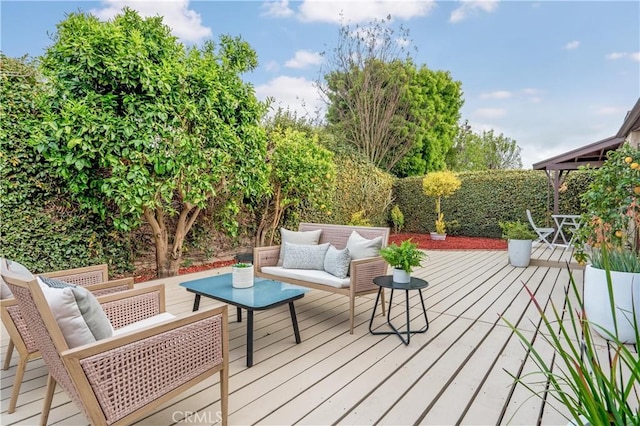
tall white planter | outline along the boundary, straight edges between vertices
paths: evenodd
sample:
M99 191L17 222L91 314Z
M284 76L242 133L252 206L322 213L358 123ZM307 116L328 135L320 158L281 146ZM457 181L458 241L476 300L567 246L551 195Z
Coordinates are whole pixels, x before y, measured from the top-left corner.
M240 267L232 266L232 286L235 288L248 288L254 286L254 266L252 265L248 267Z
M617 337L621 342L632 343L636 342L633 320L633 305L635 304L636 321L640 324L640 273L632 273L611 271L613 297L618 333ZM610 340L607 331L615 335L614 323L609 301L609 294L605 270L592 267L587 264L584 275L584 309L592 328L603 337Z
M509 261L512 266L517 267L527 267L530 262L532 247L532 240L520 240L510 239L508 242L508 251Z

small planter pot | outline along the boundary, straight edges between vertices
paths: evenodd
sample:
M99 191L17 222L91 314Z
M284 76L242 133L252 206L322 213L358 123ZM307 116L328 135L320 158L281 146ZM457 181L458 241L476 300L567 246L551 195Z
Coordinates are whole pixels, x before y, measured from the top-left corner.
M397 283L409 283L411 280L410 274L405 271L402 269L393 268L393 281Z
M446 239L446 234L439 234L435 232L431 232L430 235L431 240L439 240L441 241Z
M617 336L619 341L629 343L636 343L633 313L635 303L636 320L640 325L640 273L634 273L611 271L612 288L618 332ZM584 307L587 318L595 331L606 339L611 340L609 333L615 336L615 328L609 300L609 292L605 270L592 267L587 264L584 275Z
M254 266L252 265L248 267L240 267L232 266L232 286L235 288L251 288L254 284Z
M508 251L509 261L512 266L517 267L527 267L530 262L532 247L532 240L518 240L512 239L508 241Z

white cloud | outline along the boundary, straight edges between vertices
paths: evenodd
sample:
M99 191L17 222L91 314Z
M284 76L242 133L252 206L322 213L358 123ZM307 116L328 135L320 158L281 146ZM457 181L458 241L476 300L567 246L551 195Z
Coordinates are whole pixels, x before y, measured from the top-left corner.
M498 6L498 0L460 0L461 6L456 9L451 13L449 21L452 23L457 23L462 21L470 16L479 12L485 12L489 13L494 11Z
M162 16L165 24L171 28L173 34L184 42L198 42L206 38L211 37L212 33L211 29L202 25L201 15L194 11L189 9L189 0L155 1L117 0L102 0L101 8L89 11L102 20L107 20L122 12L122 10L125 6L135 10L143 17L149 17Z
M298 9L298 18L305 22L350 23L368 22L377 19L383 19L390 15L392 19L407 20L415 17L426 16L435 6L435 0L407 0L399 1L377 0L352 0L348 1L338 0L303 0Z
M640 52L630 52L632 53L624 52L613 52L606 55L606 59L611 60L615 60L627 58L632 60L635 61L640 62Z
M612 115L616 114L617 115L624 116L625 109L624 108L609 106L601 106L599 107L594 107L594 112L598 115Z
M497 91L484 93L480 94L480 99L505 99L510 98L512 97L512 93L508 91L502 90L501 91Z
M301 69L311 65L318 65L322 63L323 59L322 55L318 53L305 50L297 50L293 59L286 61L285 66L291 68Z
M579 41L575 40L566 44L564 47L565 50L573 50L579 47L580 43Z
M507 112L505 109L499 108L479 108L472 112L472 116L484 119L499 118L505 116Z
M289 0L270 0L263 3L262 8L265 10L264 15L268 16L279 17L287 17L293 15L294 11L289 7Z
M275 101L273 105L275 108L279 107L286 108L300 116L308 116L315 117L315 112L323 108L324 104L313 81L300 77L279 76L271 80L267 83L255 87L256 94L259 99L263 100L269 97L273 97Z
M280 67L277 61L272 61L274 60L270 61L265 65L265 69L269 72L277 72L280 68Z
M396 41L397 44L402 47L406 47L410 45L411 44L411 40L407 38L401 37L403 38L397 38Z

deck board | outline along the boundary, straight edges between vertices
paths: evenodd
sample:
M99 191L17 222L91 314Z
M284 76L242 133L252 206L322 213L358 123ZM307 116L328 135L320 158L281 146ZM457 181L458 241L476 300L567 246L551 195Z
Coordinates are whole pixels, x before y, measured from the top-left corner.
M536 366L503 318L508 319L527 336L536 336L536 345L549 360L553 354L545 345L537 311L524 285L532 291L547 313L551 312L550 301L562 308L569 276L563 262L571 254L538 246L534 251L534 263L528 268L509 267L506 251L428 251L429 257L414 274L430 282L424 293L430 325L427 333L413 335L407 347L395 336L373 336L368 331L375 294L356 298L354 335L348 333L348 297L312 290L295 303L302 341L296 346L287 305L255 314L254 367L246 368L246 322L236 323L236 308L230 307L230 424L301 425L334 424L536 424L566 424L566 420L548 404L535 397L521 385L516 385L507 372L525 374L536 370ZM216 424L219 407L219 388L216 376L196 385L142 420L140 425L201 424ZM15 354L10 369L1 373L1 420L2 425L38 423L46 379L46 368L41 360L33 360L28 365L16 413L6 413L17 361ZM165 280L168 311L178 315L190 313L194 297L177 284L182 281L228 272L229 267ZM86 421L64 393L58 389L48 421L53 424L86 424ZM424 325L418 292L410 292L410 313L412 329ZM391 320L398 326L405 320L403 292L395 292ZM385 319L381 316L374 319L374 329L386 329ZM5 356L7 335L3 328L0 356ZM215 306L220 303L203 297L200 307ZM575 269L576 280L581 283L582 271Z

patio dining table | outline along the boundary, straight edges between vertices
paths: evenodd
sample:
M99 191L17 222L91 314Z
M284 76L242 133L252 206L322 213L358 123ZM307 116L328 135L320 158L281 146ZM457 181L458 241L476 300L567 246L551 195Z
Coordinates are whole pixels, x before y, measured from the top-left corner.
M575 235L575 231L580 228L580 215L570 214L554 214L552 217L556 226L556 232L552 241L552 245L557 246L562 246L567 247L571 246ZM568 230L572 232L568 239L564 232ZM557 242L559 238L561 238L561 242Z

